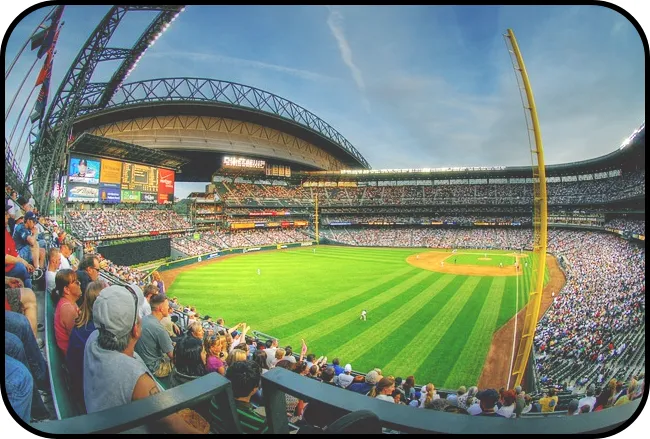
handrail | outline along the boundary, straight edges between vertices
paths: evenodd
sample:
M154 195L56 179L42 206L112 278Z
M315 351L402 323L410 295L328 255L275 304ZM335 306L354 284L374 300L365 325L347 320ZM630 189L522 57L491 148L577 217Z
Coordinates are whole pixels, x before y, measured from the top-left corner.
M165 391L147 398L109 409L85 415L68 418L61 420L30 423L31 427L42 432L56 434L81 434L114 433L122 432L162 418L185 408L190 408L215 396L221 397L219 407L231 407L224 413L227 423L234 422L234 426L239 424L234 403L230 381L214 372L177 387Z
M545 417L540 418L534 417L512 419L462 415L431 410L421 410L403 405L395 405L347 390L321 383L317 381L280 368L275 368L262 375L263 397L270 432L276 434L285 434L290 432L286 415L286 400L283 392L307 401L314 401L349 412L365 409L370 410L378 416L383 427L410 433L484 434L485 432L519 434L528 434L532 431L543 431L547 434L555 434L602 433L610 431L634 416L640 407L640 399L618 407L614 407L598 412L572 416L559 417L551 422Z

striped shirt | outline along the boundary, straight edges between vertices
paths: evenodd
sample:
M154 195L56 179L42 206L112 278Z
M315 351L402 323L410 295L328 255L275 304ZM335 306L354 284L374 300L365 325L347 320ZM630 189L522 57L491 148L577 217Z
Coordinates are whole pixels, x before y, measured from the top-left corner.
M235 399L235 404L241 429L243 434L264 434L268 433L268 427L263 416L254 411L253 406L248 402L243 402ZM213 430L220 434L229 433L235 433L227 428L227 423L223 421L223 416L219 407L213 397L210 403L209 411L210 417L210 423Z

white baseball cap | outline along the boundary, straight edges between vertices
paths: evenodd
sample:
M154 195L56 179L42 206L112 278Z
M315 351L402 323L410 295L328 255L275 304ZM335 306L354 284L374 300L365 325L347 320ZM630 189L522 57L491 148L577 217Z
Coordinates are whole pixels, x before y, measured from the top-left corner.
M352 368L350 364L346 364L344 368L344 371L347 372L351 372L352 370Z

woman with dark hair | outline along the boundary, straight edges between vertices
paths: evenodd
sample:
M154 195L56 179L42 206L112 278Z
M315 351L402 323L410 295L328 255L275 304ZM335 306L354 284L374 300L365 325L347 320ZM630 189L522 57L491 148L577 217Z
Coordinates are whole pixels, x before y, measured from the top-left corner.
M53 293L58 300L55 312L54 321L55 336L58 347L62 350L65 356L67 353L69 339L77 317L79 313L79 308L76 302L82 296L81 283L77 278L76 272L70 269L63 269L56 274L55 281L55 286Z
M226 367L225 362L221 360L222 353L221 348L221 344L217 335L213 335L206 338L204 342L204 345L207 356L206 365L206 370L208 373L212 372L216 372L224 376Z
M253 361L259 365L262 371L261 373L263 374L267 372L268 372L268 370L266 366L267 356L266 352L263 350L256 350L254 354L253 355Z
M171 374L170 381L170 387L175 387L207 374L205 366L206 362L206 353L202 341L192 336L183 336L176 344L174 348L174 368Z
M407 377L405 381L402 383L402 387L404 391L405 396L408 401L412 400L415 396L415 380L413 375Z

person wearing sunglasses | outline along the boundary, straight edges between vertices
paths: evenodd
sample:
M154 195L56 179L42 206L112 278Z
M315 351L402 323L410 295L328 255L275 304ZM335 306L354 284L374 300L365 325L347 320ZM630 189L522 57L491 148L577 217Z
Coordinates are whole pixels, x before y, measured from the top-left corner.
M84 400L88 413L93 413L152 396L161 391L143 360L135 351L135 347L143 332L142 324L144 297L141 290L132 286L113 285L102 290L93 305L93 321L97 329L88 338L85 350L83 372ZM187 422L176 412L146 427L149 431L153 428L161 427L166 433L195 434L202 433Z
M63 351L64 357L67 353L69 339L71 332L75 325L75 320L79 313L79 308L76 301L81 297L81 282L77 279L77 275L74 271L67 269L58 271L55 277L55 287L52 294L59 299L55 311L54 322L55 336L58 347Z

